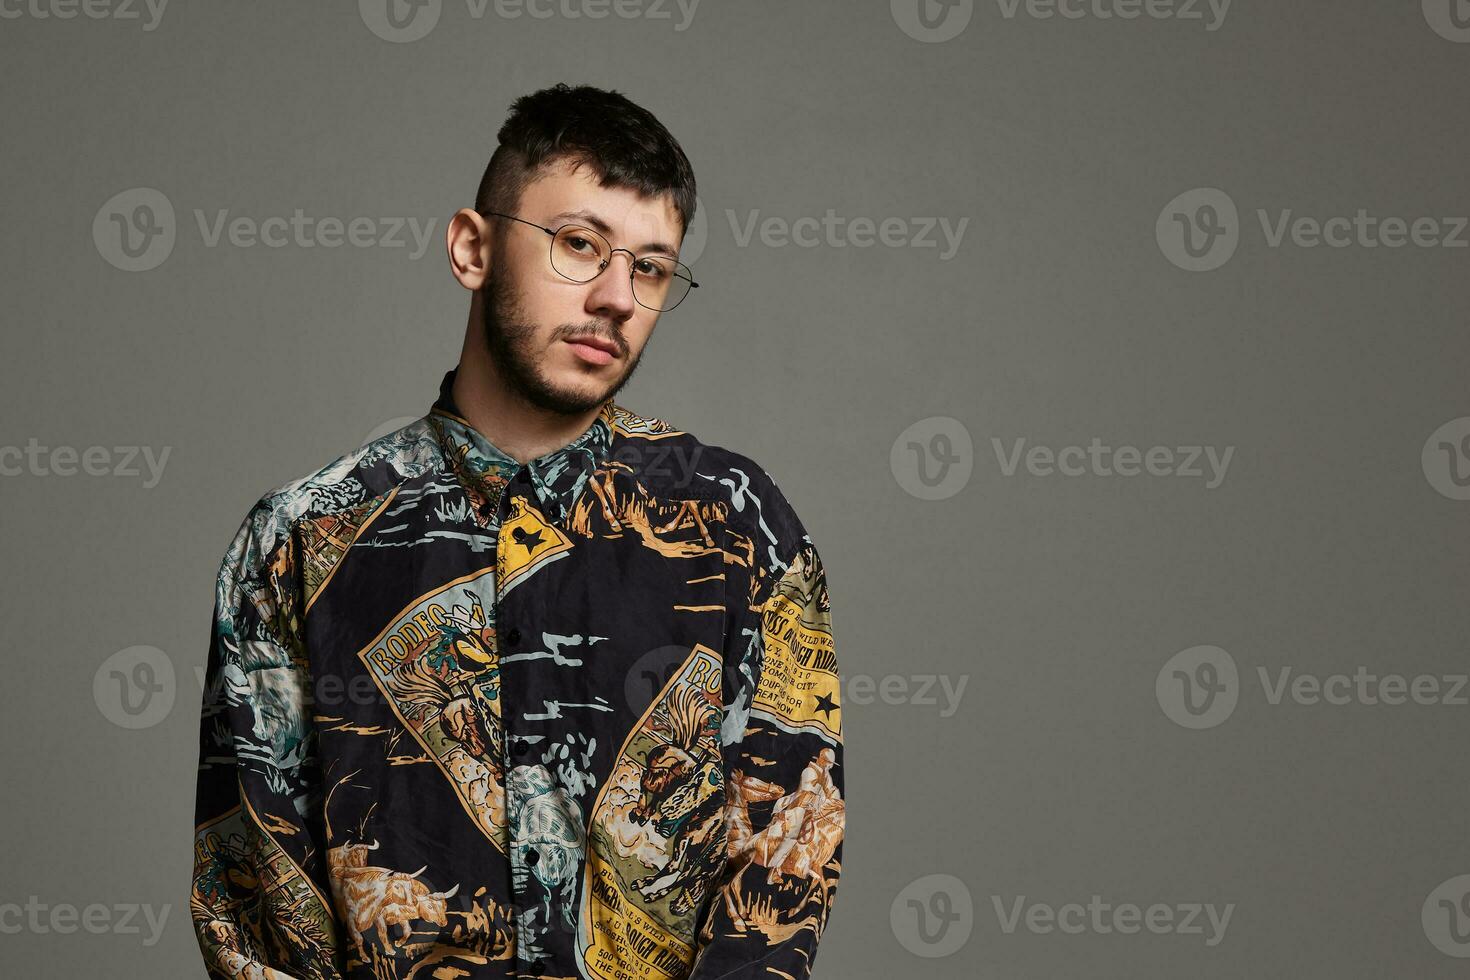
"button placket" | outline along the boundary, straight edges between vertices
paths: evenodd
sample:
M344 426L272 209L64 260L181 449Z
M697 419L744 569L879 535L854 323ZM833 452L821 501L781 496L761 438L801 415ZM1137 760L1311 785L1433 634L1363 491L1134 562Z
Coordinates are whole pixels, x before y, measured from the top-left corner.
M506 671L502 666L502 709L505 728L505 751L509 754L504 762L506 815L519 814L515 787L517 781L510 777L517 765L524 765L531 754L533 743L523 735L510 729L515 720L509 706L514 701L505 694ZM532 914L524 907L525 893L516 893L515 882L527 882L539 854L529 850L524 858L517 834L519 820L510 820L507 830L508 859L512 872L510 878L511 897L518 916ZM502 584L498 580L495 601L500 655L514 652L522 642L522 631L515 625L505 626ZM511 497L516 493L529 499L534 497L534 486L529 467L523 464L512 477L515 492L503 494L500 504L501 527L510 508ZM527 976L540 977L545 971L545 962L540 958L531 959L521 938L522 930L518 921L516 932L516 959L525 965L524 970ZM497 548L506 546L507 542L502 538L497 541Z

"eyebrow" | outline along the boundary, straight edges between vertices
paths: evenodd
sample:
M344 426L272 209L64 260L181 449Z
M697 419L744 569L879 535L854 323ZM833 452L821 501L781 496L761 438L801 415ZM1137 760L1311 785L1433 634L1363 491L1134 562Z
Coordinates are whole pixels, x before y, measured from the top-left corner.
M547 225L555 230L557 222L569 219L583 222L606 237L611 238L611 227L603 220L588 210L570 210L560 212L547 219ZM634 250L639 257L651 253L660 253L676 259L679 250L664 242L645 243Z

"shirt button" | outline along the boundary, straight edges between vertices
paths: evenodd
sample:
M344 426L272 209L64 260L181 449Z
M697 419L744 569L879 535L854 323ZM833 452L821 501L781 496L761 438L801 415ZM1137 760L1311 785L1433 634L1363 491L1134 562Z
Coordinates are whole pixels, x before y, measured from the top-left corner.
M507 631L505 637L506 641L509 646L515 646L520 642L521 634L518 628L513 627Z
M518 482L522 484L529 484L530 482L529 470L523 466L517 473L515 479Z
M539 958L530 964L527 972L534 976L538 976L542 975L544 968L543 961Z
M531 750L531 744L528 739L518 738L514 742L512 748L514 754L518 757L523 757Z
M533 866L539 862L539 851L532 849L526 855L525 860L527 864Z

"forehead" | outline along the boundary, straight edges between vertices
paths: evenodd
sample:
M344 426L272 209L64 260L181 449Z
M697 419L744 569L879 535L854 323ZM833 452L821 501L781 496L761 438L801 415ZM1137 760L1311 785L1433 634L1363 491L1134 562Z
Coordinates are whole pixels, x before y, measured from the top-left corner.
M667 251L676 255L681 238L681 224L670 193L648 198L631 189L600 186L591 168L584 165L574 169L571 161L559 160L524 188L518 215L553 228L570 223L584 224L612 239L616 245L632 248L641 253L647 251Z

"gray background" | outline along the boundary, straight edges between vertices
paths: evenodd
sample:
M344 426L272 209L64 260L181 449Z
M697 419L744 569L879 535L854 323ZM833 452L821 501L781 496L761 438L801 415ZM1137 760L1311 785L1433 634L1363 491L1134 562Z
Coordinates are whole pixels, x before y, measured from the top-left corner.
M695 296L663 319L623 404L749 454L771 471L802 515L827 564L847 712L849 826L841 887L814 974L828 978L1464 977L1467 962L1436 949L1420 913L1440 883L1470 872L1465 706L1271 703L1256 673L1451 675L1466 671L1467 509L1420 454L1437 428L1467 415L1466 248L1269 245L1256 215L1446 217L1470 215L1466 92L1470 46L1437 33L1417 0L1237 0L1224 19L1049 17L979 1L956 37L923 41L902 28L906 3L700 3L693 16L575 17L601 8L570 0L550 17L473 16L463 0L445 0L433 31L407 44L376 35L355 3L172 3L152 31L141 20L38 17L34 5L0 21L5 299L0 445L170 449L162 479L30 471L0 477L5 643L3 904L169 906L161 940L123 931L65 934L0 918L0 974L19 976L203 976L187 910L199 698L215 570L233 531L259 494L350 449L394 419L422 414L458 353L468 298L446 271L443 223L471 198L511 99L561 79L619 89L660 116L695 163L705 224ZM993 443L1084 447L1094 436L1109 445L1235 447L1225 480L1003 472ZM995 904L1089 902L1235 905L1225 936L1004 930ZM194 214L265 217L434 220L428 253L406 248L206 245ZM840 231L808 248L759 234L742 246L731 224L824 217L969 220L956 255L910 243L857 246ZM1173 722L1154 684L1172 655L1206 643L1226 650L1240 671L1235 713L1203 731ZM1171 199L1194 188L1220 188L1239 209L1236 253L1212 272L1177 268L1155 226ZM176 245L156 268L128 273L110 263L92 228L110 198L139 187L159 190L175 208ZM138 644L159 649L176 670L171 711L137 730L93 686L108 657ZM973 440L944 499L922 499L901 433L946 424ZM927 674L967 685L954 712L914 696ZM919 921L919 907L973 906L972 922ZM890 702L860 695L889 676Z

